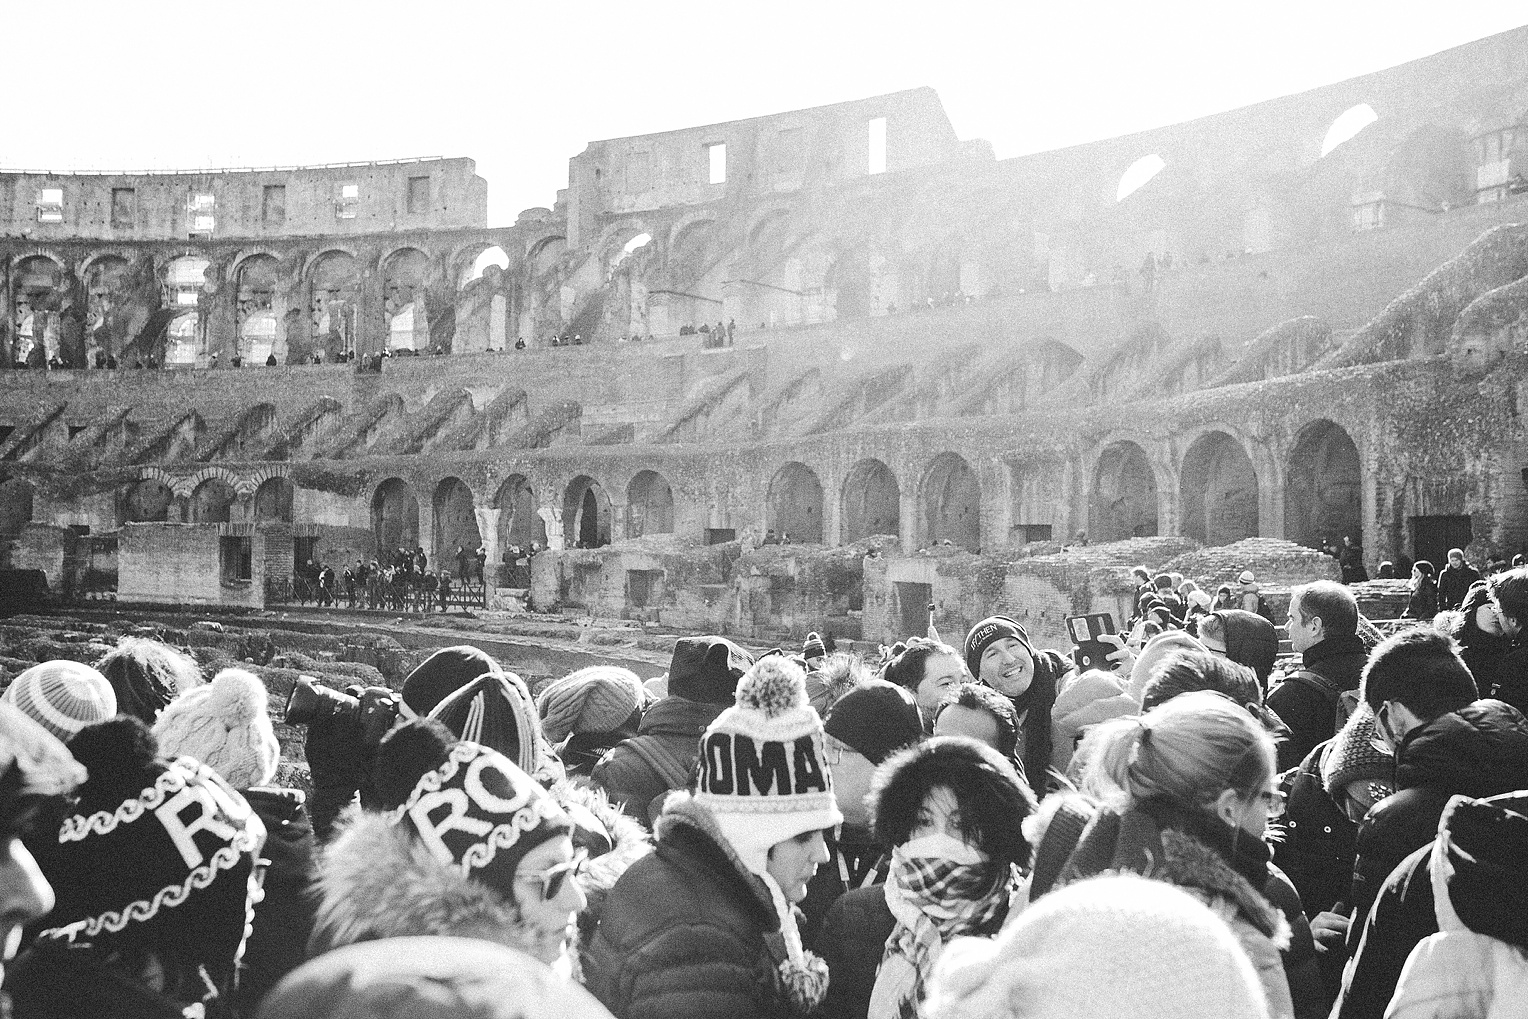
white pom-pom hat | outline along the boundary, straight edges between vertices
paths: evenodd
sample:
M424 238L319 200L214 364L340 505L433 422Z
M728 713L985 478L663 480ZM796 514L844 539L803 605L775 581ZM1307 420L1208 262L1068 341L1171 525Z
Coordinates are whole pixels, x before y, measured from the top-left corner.
M755 874L765 874L770 847L810 831L835 827L844 821L834 796L831 771L825 753L823 724L807 698L804 669L782 655L769 655L757 662L738 683L734 705L717 717L702 736L695 801L710 810L741 861Z
M162 753L167 757L190 756L211 768L230 785L239 790L267 784L275 777L281 749L268 714L268 692L259 677L245 670L232 668L220 671L209 684L193 688L179 695L162 711L153 728Z

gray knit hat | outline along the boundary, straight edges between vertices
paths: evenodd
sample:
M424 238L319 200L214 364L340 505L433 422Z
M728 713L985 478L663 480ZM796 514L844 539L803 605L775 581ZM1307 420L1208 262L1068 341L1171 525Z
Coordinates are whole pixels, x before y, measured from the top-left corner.
M543 689L537 699L544 733L551 742L560 743L571 734L612 732L620 728L647 699L640 677L632 671L618 666L600 665L580 669L554 682Z

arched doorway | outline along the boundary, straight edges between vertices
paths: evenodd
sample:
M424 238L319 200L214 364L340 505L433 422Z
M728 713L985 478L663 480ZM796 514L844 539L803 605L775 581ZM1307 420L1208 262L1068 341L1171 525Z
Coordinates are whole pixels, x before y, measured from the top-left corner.
M49 257L35 255L20 259L13 270L15 339L12 353L15 363L41 367L59 353L60 310L63 306L64 278L60 265Z
M1134 537L1154 536L1159 533L1157 478L1142 448L1134 442L1120 441L1107 446L1100 457L1094 475L1089 511L1089 538L1096 543L1122 540Z
M279 363L284 360L286 352L284 343L277 349L278 320L275 305L279 264L274 256L261 254L247 258L239 264L237 282L237 305L239 350L247 364L264 367L273 354Z
M226 523L230 521L231 508L237 496L232 486L222 478L209 478L201 483L193 492L189 504L189 523Z
M476 518L472 493L466 484L458 477L446 477L437 486L433 497L434 535L434 558L438 567L457 566L454 557L459 545L467 554L475 554L482 541Z
M372 524L377 547L377 557L385 562L390 554L399 549L414 550L419 544L418 500L410 485L398 478L389 478L376 488L372 501Z
M278 521L288 523L293 522L294 485L285 477L275 476L265 480L256 491L254 499L254 513L256 521Z
M963 458L951 451L937 456L923 480L919 507L923 518L923 540L929 546L947 541L974 552L980 548L980 489L975 473Z
M524 476L516 474L507 479L500 487L495 497L494 505L499 511L497 529L499 548L506 549L516 546L527 550L533 542L545 547L547 540L545 521L539 514L533 490Z
M324 352L326 361L334 360L336 356L354 347L358 327L360 282L358 265L354 256L342 251L328 251L319 257L310 270L312 293L310 317L313 350Z
M195 366L199 354L204 353L199 316L200 297L206 284L205 275L211 261L201 256L187 255L175 259L168 264L165 271L164 294L166 306L178 313L168 323L164 365Z
M578 476L569 485L565 492L563 502L563 526L565 543L570 547L595 548L610 544L612 533L612 511L609 498L598 483L588 476Z
M896 477L888 466L878 459L865 459L855 464L844 483L841 505L841 540L847 544L878 534L900 535L900 490Z
M1286 476L1285 513L1286 538L1314 548L1324 539L1339 546L1343 535L1352 535L1355 544L1361 545L1361 471L1358 451L1352 439L1341 426L1324 419L1308 424L1300 434L1290 458Z
M165 522L168 518L169 510L174 498L172 490L158 479L149 478L139 482L129 491L125 500L123 517L129 522Z
M766 526L782 538L788 535L791 541L797 543L821 543L823 539L823 489L815 472L799 462L788 463L778 471L770 483L767 500Z
M1240 444L1225 432L1215 431L1199 436L1184 455L1180 484L1182 534L1208 545L1224 545L1259 534L1258 482L1251 460Z
M423 251L406 247L389 256L383 270L383 315L388 334L387 347L393 351L402 350L421 351L430 349L430 334L424 287L430 261Z
M647 534L674 533L674 502L671 487L662 474L648 470L637 473L627 489L627 537L640 537Z

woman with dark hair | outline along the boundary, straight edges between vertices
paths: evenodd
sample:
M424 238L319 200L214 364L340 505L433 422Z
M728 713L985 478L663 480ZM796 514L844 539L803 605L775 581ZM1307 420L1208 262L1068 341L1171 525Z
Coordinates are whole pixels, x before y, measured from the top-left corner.
M1250 667L1255 674L1261 692L1266 693L1269 679L1278 653L1279 639L1274 625L1260 614L1240 609L1226 609L1213 612L1198 620L1198 638L1212 654L1221 655L1233 662Z
M893 850L887 883L847 892L828 910L817 946L832 974L821 1014L829 1019L894 1019L918 1014L928 978L945 945L956 936L993 937L1002 927L1020 894L1019 871L1029 863L1029 848L1020 826L1036 805L1032 793L1012 766L991 748L966 737L937 737L890 757L878 770L868 799L875 837Z
M967 636L964 644L965 664L971 675L1010 700L1020 720L1020 737L1017 756L1023 762L1028 782L1038 797L1046 792L1053 747L1051 712L1061 679L1073 667L1070 659L1057 651L1035 649L1022 625L1010 617L998 615L979 622Z
M204 682L199 667L190 657L158 641L142 638L125 636L119 639L116 647L97 662L95 668L111 683L116 695L118 713L135 716L151 727L160 712L179 694Z
M1474 583L1466 594L1458 610L1443 614L1441 628L1456 640L1461 649L1461 656L1473 675L1480 690L1489 691L1494 689L1501 663L1511 644L1511 639L1504 634L1499 618L1491 602L1489 587L1484 581Z
M959 651L947 644L926 638L914 637L888 662L882 674L883 678L912 693L917 703L925 733L932 732L935 716L940 705L957 687L971 678Z
M1437 613L1439 608L1436 582L1434 578L1435 568L1429 560L1418 560L1413 564L1409 587L1411 594L1407 608L1402 614L1402 618L1416 619L1429 623Z

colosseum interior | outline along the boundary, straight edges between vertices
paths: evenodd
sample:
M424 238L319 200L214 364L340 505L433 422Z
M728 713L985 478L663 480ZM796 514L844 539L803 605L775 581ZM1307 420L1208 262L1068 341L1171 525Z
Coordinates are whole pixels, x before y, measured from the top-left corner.
M487 549L486 605L617 617L766 638L826 628L841 636L888 639L934 624L952 632L1000 604L1049 635L1068 612L1120 605L1128 565L1192 561L1226 575L1254 562L1272 585L1336 567L1310 547L1350 535L1369 564L1466 545L1476 557L1528 548L1528 431L1521 416L1528 333L1528 27L1369 75L1203 119L1056 151L998 160L983 140L958 138L931 88L745 120L588 144L552 208L526 209L510 227L486 226L486 186L469 158L138 175L0 174L0 542L7 568L42 570L55 597L259 609L287 598L294 566L314 557L339 567L407 546L450 568L456 546Z

